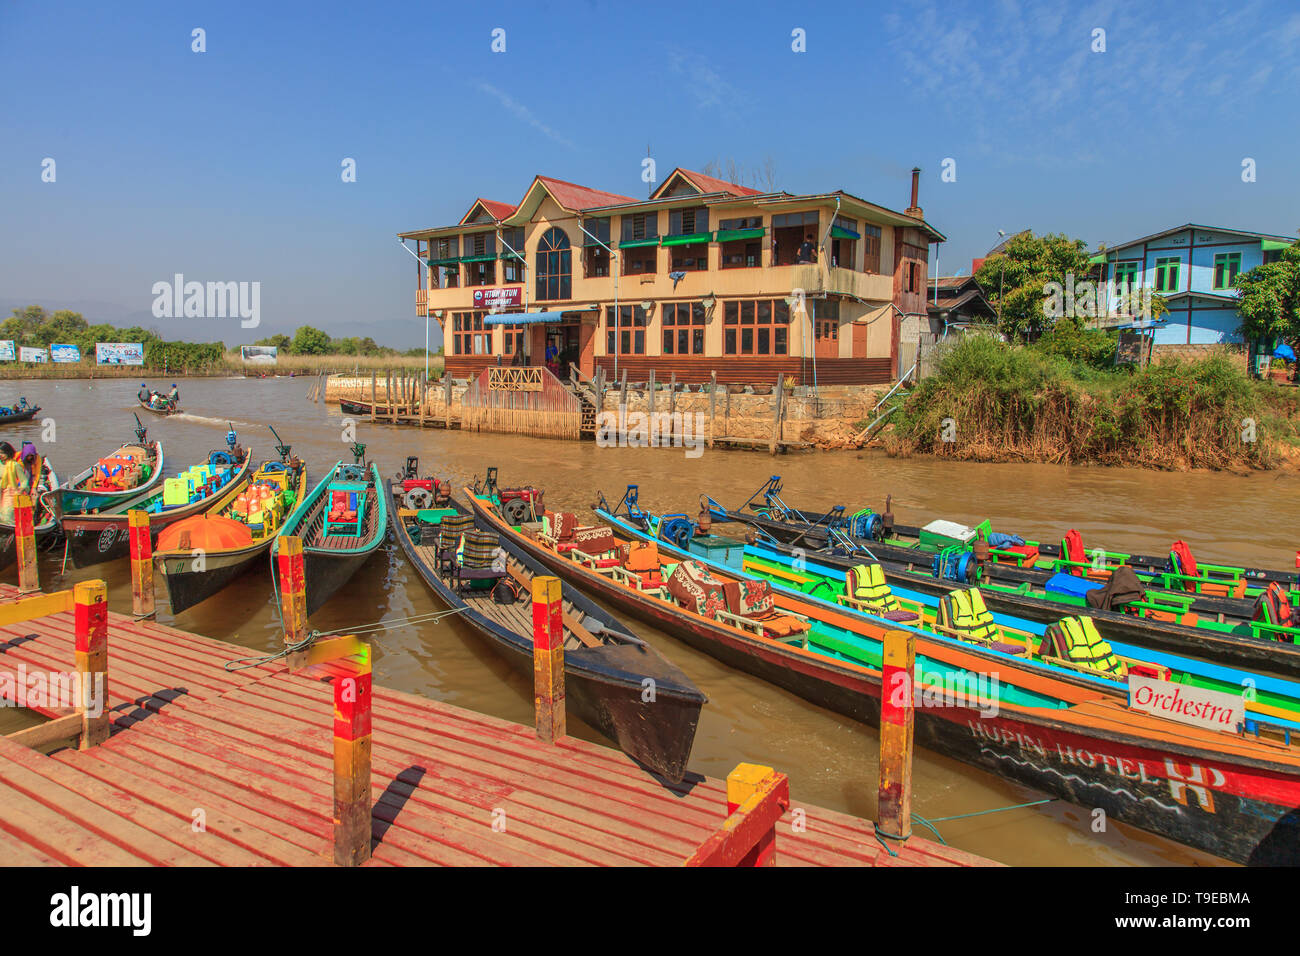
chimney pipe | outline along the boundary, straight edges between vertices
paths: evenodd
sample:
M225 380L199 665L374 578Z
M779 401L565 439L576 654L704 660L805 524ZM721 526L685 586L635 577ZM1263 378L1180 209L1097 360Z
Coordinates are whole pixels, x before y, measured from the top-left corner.
M912 175L911 194L911 205L905 210L905 214L912 218L923 219L923 210L918 206L919 190L919 178L921 170L919 167L914 167L911 171Z

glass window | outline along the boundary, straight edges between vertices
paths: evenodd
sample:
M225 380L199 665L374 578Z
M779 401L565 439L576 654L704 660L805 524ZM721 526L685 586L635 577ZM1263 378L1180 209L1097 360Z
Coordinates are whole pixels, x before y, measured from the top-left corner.
M632 354L641 355L645 354L645 339L648 320L646 312L639 306L626 306L620 305L616 319L614 307L608 305L605 310L606 344L607 354L616 354L625 355Z
M1230 289L1240 271L1241 263L1241 252L1216 254L1214 261L1214 289L1219 290Z
M756 300L731 300L723 302L723 350L725 355L786 355L788 350L789 307L782 298Z
M1172 292L1177 291L1179 283L1179 259L1175 257L1156 258L1155 267L1155 292Z
M709 232L707 207L670 210L669 217L670 226L668 231L672 235L684 235Z
M559 228L551 228L544 235L538 245L535 270L536 278L536 299L541 300L563 300L571 298L571 250L567 234Z
M631 241L658 237L658 218L657 213L640 213L621 216L621 241Z

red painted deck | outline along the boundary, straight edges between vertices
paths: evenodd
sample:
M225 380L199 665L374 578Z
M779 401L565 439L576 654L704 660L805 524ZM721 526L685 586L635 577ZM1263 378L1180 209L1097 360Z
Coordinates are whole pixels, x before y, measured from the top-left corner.
M0 737L0 865L332 865L332 692L329 684L273 664L231 674L222 665L250 653L247 649L117 614L109 614L109 685L113 732L108 742L83 752L67 748L47 756ZM367 865L680 865L725 817L725 782L699 777L669 789L616 750L568 738L553 746L541 744L527 727L375 685L373 715L373 856ZM989 861L914 836L896 859L880 848L867 821L800 803L795 779L793 807L806 813L806 832L792 833L789 811L778 828L777 865L985 865ZM73 615L63 613L0 630L0 672L72 670ZM12 600L17 589L0 585L0 600Z

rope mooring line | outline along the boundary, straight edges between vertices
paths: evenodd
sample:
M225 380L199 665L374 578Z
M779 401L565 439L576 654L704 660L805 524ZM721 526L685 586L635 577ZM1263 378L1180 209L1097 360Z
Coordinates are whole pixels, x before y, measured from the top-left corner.
M946 822L975 817L1010 810L1026 808L1042 805L1056 801L1061 798L1047 798L1025 803L1004 806L944 817L936 818L932 821L916 813L912 814L912 821L929 829L942 845L948 845L934 824L941 822Z
M260 655L228 661L224 666L228 672L251 668L274 662L300 650L304 650L320 638L342 635L374 634L384 631L426 623L432 623L459 613L469 608L463 607L398 618L382 620L365 625L328 631L313 630L301 641L282 647L279 651L265 655Z

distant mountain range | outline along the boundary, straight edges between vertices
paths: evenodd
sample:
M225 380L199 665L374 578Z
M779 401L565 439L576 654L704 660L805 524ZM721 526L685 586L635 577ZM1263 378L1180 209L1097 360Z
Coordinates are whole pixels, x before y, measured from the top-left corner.
M277 334L292 335L299 325L314 325L333 337L368 336L381 346L404 350L424 345L425 325L418 315L408 319L384 319L367 322L343 323L318 322L306 319L289 323L263 321L258 328L243 329L238 318L220 319L159 319L148 310L134 310L114 302L78 299L57 300L34 297L23 299L1 297L0 302L0 321L11 316L14 310L37 304L51 312L67 309L82 314L91 325L105 323L120 327L138 326L154 331L166 340L197 342L221 341L228 347L235 347ZM430 322L430 348L435 351L442 342L437 322Z

